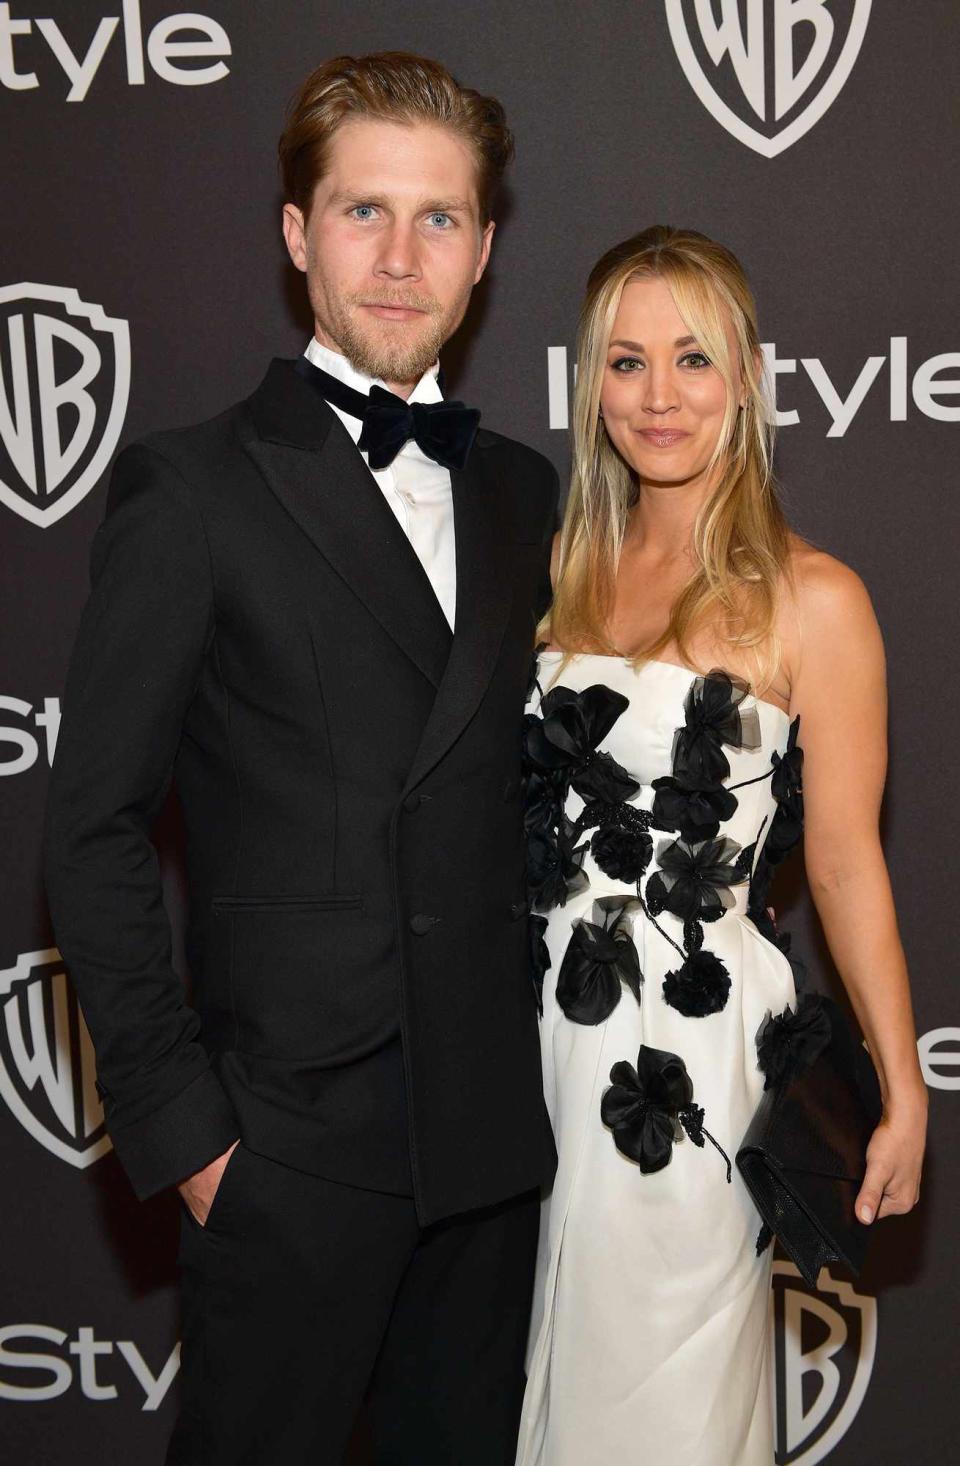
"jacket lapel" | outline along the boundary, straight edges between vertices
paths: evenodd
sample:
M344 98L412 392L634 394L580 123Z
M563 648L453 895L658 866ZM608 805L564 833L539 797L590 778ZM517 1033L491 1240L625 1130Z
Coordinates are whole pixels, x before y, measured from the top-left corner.
M451 650L451 631L419 559L339 419L294 369L294 362L276 359L249 404L254 428L245 445L270 489L337 574L348 583L387 633L435 686L442 686ZM457 522L457 555L460 560L460 526Z
M449 658L407 782L407 790L419 783L444 755L472 717L490 681L504 634L513 593L512 544L508 539L511 523L501 488L490 468L480 437L471 453L466 470L451 473L454 503L457 576L455 631Z

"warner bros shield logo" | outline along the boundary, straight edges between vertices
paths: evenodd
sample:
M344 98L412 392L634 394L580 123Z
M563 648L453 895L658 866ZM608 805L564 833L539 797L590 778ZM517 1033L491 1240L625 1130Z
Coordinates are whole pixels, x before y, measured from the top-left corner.
M0 972L0 1093L15 1116L34 1139L59 1158L80 1169L89 1166L112 1147L105 1130L103 1110L95 1088L94 1048L57 948L21 954L13 966Z
M107 316L101 306L83 301L75 289L29 283L0 287L0 503L37 526L49 527L73 509L100 480L118 443L128 405L130 382L130 341L127 321Z
M773 158L806 134L827 112L849 77L861 47L870 15L872 0L664 0L670 36L686 78L707 110L738 140L765 157Z
M776 1466L811 1466L825 1459L849 1429L864 1400L873 1368L877 1336L877 1305L874 1297L859 1294L847 1280L834 1278L827 1267L822 1267L815 1290L808 1287L793 1264L779 1259L773 1263L772 1306L775 1355L776 1421Z

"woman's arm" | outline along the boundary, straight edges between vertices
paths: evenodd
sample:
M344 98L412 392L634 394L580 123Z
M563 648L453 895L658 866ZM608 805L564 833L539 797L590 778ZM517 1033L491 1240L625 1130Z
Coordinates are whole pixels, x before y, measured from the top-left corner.
M862 1221L910 1210L917 1200L926 1128L927 1095L919 1065L905 956L900 940L888 874L879 837L879 816L887 765L887 697L883 644L869 596L855 573L823 553L807 552L798 555L795 591L801 637L791 672L791 715L801 714L800 742L804 750L805 858L810 887L834 961L842 978L878 1072L884 1104L883 1118L869 1145L867 1175L855 1206Z

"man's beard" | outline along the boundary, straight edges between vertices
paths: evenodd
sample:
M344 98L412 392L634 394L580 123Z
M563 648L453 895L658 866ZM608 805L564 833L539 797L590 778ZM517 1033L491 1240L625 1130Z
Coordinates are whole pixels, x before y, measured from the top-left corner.
M341 297L333 303L332 335L341 351L358 371L386 382L415 384L436 361L441 348L459 323L465 303L458 302L455 310L444 313L436 298L396 291L372 297L369 292ZM414 339L401 337L411 328L371 317L361 326L356 313L358 307L371 304L406 307L424 312L423 322L417 324Z

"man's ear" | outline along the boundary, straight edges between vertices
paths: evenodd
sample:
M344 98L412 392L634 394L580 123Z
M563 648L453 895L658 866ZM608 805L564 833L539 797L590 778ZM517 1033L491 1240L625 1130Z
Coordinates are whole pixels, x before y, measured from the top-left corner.
M296 268L303 272L307 270L307 260L305 234L305 223L302 211L290 202L283 205L282 225L285 242L291 259Z
M478 283L482 276L489 260L493 235L496 226L495 221L491 220L484 227L481 238L480 254L474 280L474 286Z

